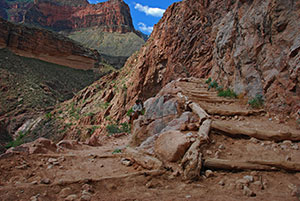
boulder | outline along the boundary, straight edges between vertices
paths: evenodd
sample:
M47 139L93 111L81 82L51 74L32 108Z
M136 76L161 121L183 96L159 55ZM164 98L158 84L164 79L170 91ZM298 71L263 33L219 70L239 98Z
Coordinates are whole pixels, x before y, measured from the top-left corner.
M19 153L21 152L31 154L44 154L50 152L48 151L55 152L56 152L57 148L57 146L51 140L44 138L38 138L38 139L32 142L24 144L20 146L11 148L6 151L6 153Z
M186 151L189 147L190 146L190 142L186 136L182 133L179 131L168 131L166 132L161 134L155 142L155 152L158 156L160 158L163 160L170 162L175 162L182 158Z
M78 141L74 140L63 140L58 143L57 144L58 148L59 147L70 149L76 149L76 145L77 146L79 145Z
M87 140L87 144L91 146L100 146L101 145L97 136L93 135L92 137Z

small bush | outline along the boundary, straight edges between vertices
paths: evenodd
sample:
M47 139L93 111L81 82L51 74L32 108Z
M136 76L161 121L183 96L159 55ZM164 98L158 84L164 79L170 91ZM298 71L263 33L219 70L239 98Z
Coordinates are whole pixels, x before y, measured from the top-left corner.
M213 80L209 77L206 81L205 83L207 84L211 84L209 83Z
M112 135L117 133L121 133L122 132L120 128L119 128L117 124L110 124L106 126L106 129L109 135Z
M123 83L122 90L125 91L127 90L127 86L124 84Z
M215 89L219 92L220 92L224 90L223 86L219 86Z
M51 120L52 116L52 113L48 112L50 113L46 113L45 116L47 121Z
M73 117L77 120L81 119L80 118L80 109L75 107L74 103L71 103L71 111L70 109L69 114L72 118Z
M213 81L209 83L208 90L212 89L210 88L215 88L215 89L219 87L218 83L215 81Z
M114 154L121 153L122 151L123 150L116 148L118 149L116 149L111 153Z
M133 112L133 109L131 107L127 112L127 116L129 116L130 117Z
M222 90L218 91L218 96L223 97L233 98L237 98L237 95L233 90L229 89L225 89L227 90Z
M95 131L95 130L99 128L98 126L94 126L91 128L89 128L89 134L92 135Z
M8 143L5 147L7 149L8 149L12 147L16 147L24 143L23 140L23 139L26 134L27 133L23 134L23 132L19 132L19 133L18 137L14 140Z
M257 94L255 97L248 101L248 103L252 108L256 108L257 109L263 107L264 103L264 99L262 95L261 94Z
M125 123L121 123L121 130L126 133L129 133L130 131L130 126L126 121Z
M106 103L101 103L99 106L101 107L99 108L106 109L110 106L110 103L108 102L104 102Z
M131 116L133 112L134 112L132 108L131 108L128 110L126 115L129 117ZM145 113L145 108L143 108L142 112L141 110L141 115L144 115Z
M119 133L130 133L130 125L126 122L124 123L119 124L121 125L115 124L110 124L106 126L106 129L109 135L111 135Z
M92 112L88 113L87 112L86 116L91 117L92 117L96 114Z

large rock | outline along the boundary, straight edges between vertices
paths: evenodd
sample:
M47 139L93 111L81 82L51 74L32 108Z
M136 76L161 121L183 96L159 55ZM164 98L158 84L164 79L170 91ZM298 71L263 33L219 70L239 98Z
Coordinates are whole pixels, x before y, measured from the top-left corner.
M75 150L79 145L78 141L74 140L63 140L59 142L58 141L57 146L62 148L71 149Z
M11 148L6 151L6 154L11 153L19 153L36 154L45 154L49 152L56 152L57 150L57 146L51 140L44 138L38 138L38 139L32 142L24 144L20 146Z
M171 162L175 162L182 158L186 151L189 147L191 143L190 142L190 141L184 134L179 131L168 131L164 133L163 133L159 136L155 142L155 152L158 156L160 158L166 161Z

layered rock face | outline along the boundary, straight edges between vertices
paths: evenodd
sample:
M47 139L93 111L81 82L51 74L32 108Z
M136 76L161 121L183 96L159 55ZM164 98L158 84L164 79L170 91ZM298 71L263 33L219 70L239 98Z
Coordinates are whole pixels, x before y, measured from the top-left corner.
M71 40L63 36L46 30L34 28L30 28L25 26L20 25L16 25L6 21L7 20L0 19L0 48L7 48L19 55L27 57L36 58L45 61L74 68L83 69L93 69L98 67L98 63L100 59L100 55L95 51L85 48Z
M0 10L0 16L14 22L23 22L32 25L45 28L56 31L86 46L97 50L108 58L106 62L112 65L116 68L119 68L123 66L127 58L140 48L145 42L145 36L140 32L135 30L133 26L129 6L122 0L110 0L106 2L95 4L89 4L87 0L78 0L74 1L70 0L34 0L27 0L21 1L19 0L9 1L0 0L7 5Z
M11 5L9 12L11 16L9 20L16 22L25 22L31 24L36 24L43 27L52 29L56 31L62 31L93 27L100 27L107 32L117 32L122 33L133 32L135 31L133 26L129 8L122 0L111 0L103 3L95 4L90 4L85 0L70 1L62 0L57 0L53 1L47 0L38 0L33 2L32 1L25 3L21 2L17 2Z
M147 45L140 50L138 57L132 65L136 67L135 72L131 78L133 84L128 90L129 97L138 97L145 99L154 95L159 89L170 81L179 77L211 77L225 87L232 87L236 93L246 95L251 98L259 94L265 98L267 107L274 111L294 113L300 102L300 71L299 62L300 36L298 31L300 27L299 17L300 7L300 2L279 0L255 1L209 0L204 1L188 0L173 5L168 8L160 22L156 25Z

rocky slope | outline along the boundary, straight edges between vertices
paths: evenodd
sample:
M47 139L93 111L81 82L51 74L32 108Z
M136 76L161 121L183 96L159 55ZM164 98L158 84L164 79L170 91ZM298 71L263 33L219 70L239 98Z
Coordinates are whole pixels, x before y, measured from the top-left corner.
M300 91L299 72L299 35L297 31L300 25L298 17L300 6L299 2L291 1L277 1L273 0L263 1L215 1L211 0L203 1L190 0L174 4L168 8L162 19L155 27L150 39L145 47L141 49L138 60L134 65L137 69L131 80L140 80L128 89L130 93L145 98L152 96L164 85L170 81L179 77L191 76L200 77L211 77L225 87L230 87L238 94L245 95L250 99L260 93L265 99L267 108L271 110L294 114L299 106Z
M128 5L121 0L110 0L106 2L95 4L90 4L85 0L79 0L75 1L67 0L57 0L53 1L45 0L39 0L35 1L31 0L25 1L9 1L8 8L1 12L3 17L7 16L8 19L14 22L23 22L32 25L45 28L59 32L87 46L87 47L96 49L103 54L116 57L124 57L128 58L131 54L139 49L144 43L144 35L134 29ZM126 62L122 61L117 67L124 66L122 65ZM120 38L123 39L121 44L119 42ZM115 61L111 61L111 63L115 63Z
M85 48L74 41L69 39L68 38L50 31L43 29L27 27L28 26L17 25L2 19L0 19L0 48L7 48L19 55L29 57L35 58L49 62L80 69L93 69L98 68L101 58L97 51L95 51Z
M164 86L172 80L182 77L210 77L225 88L232 88L245 105L249 101L257 101L256 96L260 94L264 102L264 108L282 121L299 118L296 113L299 108L299 67L297 63L299 56L297 51L299 35L295 27L299 27L299 22L295 19L300 8L298 3L270 0L263 3L259 1L244 2L240 1L196 1L190 0L174 4L168 8L160 22L156 25L150 38L140 51L129 59L121 72L97 82L78 94L69 102L63 105L65 112L73 106L78 111L79 117L75 119L67 113L61 116L74 124L91 127L96 126L98 135L105 130L106 125L111 124L111 120L126 121L126 113L138 98L144 101L153 96ZM65 137L86 139L86 136L74 135L81 129L77 126L66 129ZM278 28L278 22L284 22L285 26ZM53 125L65 123L53 120ZM83 114L93 113L89 118ZM250 12L254 17L248 17ZM259 49L256 44L260 44ZM58 111L53 111L54 115ZM46 135L46 130L42 135ZM56 135L60 135L57 130Z
M98 52L84 47L72 40L56 33L38 28L32 28L14 24L3 19L0 19L0 81L0 130L1 134L0 145L0 152L4 151L2 146L12 139L12 135L18 135L17 129L30 118L36 117L46 110L50 110L57 103L72 98L74 94L83 88L113 69L112 67L102 62Z
M250 109L239 100L218 97L215 90L207 91L207 85L204 79L189 78L176 81L166 85L155 97L148 99L145 103L145 115L140 117L134 124L132 135L122 133L102 136L98 139L89 140L88 144L72 140L63 140L57 143L44 138L40 138L33 142L24 144L19 147L10 149L4 154L0 156L0 172L2 176L0 180L0 192L3 200L133 200L216 200L227 200L231 201L244 200L256 200L293 201L300 198L300 167L299 142L300 136L295 129L290 129L290 124L279 124L275 121L269 121L263 111ZM291 138L295 141L286 140L282 142L277 141ZM277 133L279 126L282 132ZM291 135L284 134L291 131ZM238 129L241 133L236 135Z
M72 98L74 94L94 81L98 79L110 69L101 68L102 73L95 73L89 69L89 71L78 69L68 68L68 67L46 62L40 60L18 56L9 50L7 49L0 49L0 135L0 152L3 152L3 146L13 139L13 136L17 137L20 133L17 129L24 124L28 126L28 120L45 115L44 112L52 110L54 105L65 100Z

